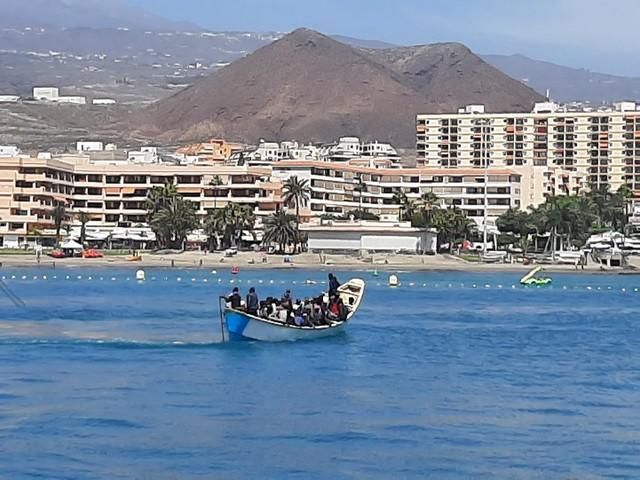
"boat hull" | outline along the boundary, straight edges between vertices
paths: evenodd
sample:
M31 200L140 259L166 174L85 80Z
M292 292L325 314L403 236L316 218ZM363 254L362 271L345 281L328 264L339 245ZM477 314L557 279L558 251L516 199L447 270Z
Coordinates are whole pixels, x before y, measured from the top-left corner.
M253 317L244 313L232 310L228 310L224 312L225 325L225 329L230 340L249 340L273 342L308 340L329 337L339 334L344 331L347 321L333 326L323 326L314 328L289 326Z
M271 342L310 340L338 335L344 331L351 318L355 315L363 299L365 290L365 282L360 279L352 279L339 287L336 292L348 310L346 321L332 324L313 327L303 327L291 325L286 325L280 322L250 315L245 312L228 308L223 308L223 330L230 340L251 340ZM222 296L220 300L226 300Z

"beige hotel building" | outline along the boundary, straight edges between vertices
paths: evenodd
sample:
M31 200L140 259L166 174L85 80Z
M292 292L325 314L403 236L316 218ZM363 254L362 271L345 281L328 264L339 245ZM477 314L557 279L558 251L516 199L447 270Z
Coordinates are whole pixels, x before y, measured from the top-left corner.
M215 166L183 166L160 164L124 164L90 163L87 155L64 155L52 158L34 158L26 157L0 158L0 237L2 244L23 244L27 238L52 237L54 225L50 212L56 204L65 204L72 224L76 213L85 212L91 217L90 227L135 227L146 222L145 200L150 188L173 182L182 196L196 204L198 215L204 216L213 209L223 207L230 202L251 205L259 217L274 213L281 202L281 185L270 182L270 170L262 168ZM216 175L220 178L222 186L209 185Z
M412 200L418 200L423 193L432 192L440 197L442 206L457 206L481 226L484 219L485 191L485 173L469 167L443 169L437 166L413 168L400 168L385 160L354 160L346 162L300 161L280 161L266 167L211 165L187 165L112 163L105 161L91 162L88 155L78 154L39 158L21 156L0 158L0 247L22 245L40 238L54 238L54 224L50 211L58 204L66 205L72 224L79 224L73 215L85 211L92 218L87 227L103 231L118 228L136 228L146 222L145 200L150 188L173 182L182 196L196 204L198 213L202 218L209 212L233 202L252 206L259 220L275 212L282 203L283 183L291 176L308 179L312 192L309 205L300 212L305 222L326 214L340 216L361 207L388 220L398 220L400 205L394 201L394 193L400 189ZM486 194L487 215L490 222L509 208L520 206L520 174L504 167L491 167L487 173L488 186ZM217 175L222 185L212 187L211 182ZM361 183L366 185L361 195L357 186Z

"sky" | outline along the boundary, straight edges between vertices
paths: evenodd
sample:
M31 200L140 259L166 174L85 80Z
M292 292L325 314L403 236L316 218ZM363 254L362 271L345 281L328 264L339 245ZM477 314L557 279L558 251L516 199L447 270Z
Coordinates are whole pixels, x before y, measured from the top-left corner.
M401 45L421 44L442 41L455 41L463 43L478 53L517 54L561 64L614 74L640 76L639 46L637 32L640 21L640 0L453 0L128 0L132 4L155 12L175 20L188 21L214 31L273 31L286 32L304 26L326 33L379 40Z

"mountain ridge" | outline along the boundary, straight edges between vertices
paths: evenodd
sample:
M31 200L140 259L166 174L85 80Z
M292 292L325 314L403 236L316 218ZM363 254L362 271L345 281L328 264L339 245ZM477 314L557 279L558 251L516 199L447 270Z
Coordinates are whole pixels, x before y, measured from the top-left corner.
M253 142L261 138L280 140L293 138L309 141L328 141L345 134L374 138L404 146L415 143L414 121L417 113L450 111L482 96L483 83L498 82L491 96L483 99L489 111L509 108L529 110L541 97L531 89L508 77L484 62L463 46L454 47L447 54L429 55L429 47L418 51L420 64L429 68L429 75L422 76L412 72L423 82L411 81L409 72L398 68L397 55L411 55L408 49L391 49L396 53L382 62L385 50L365 50L354 48L315 31L301 28L239 60L170 97L160 101L134 116L131 126L140 125L139 132L168 140L186 141L213 135ZM451 69L451 58L460 61L456 71ZM465 90L467 94L452 98Z
M551 98L562 103L576 101L588 101L595 104L626 100L640 101L640 77L627 77L591 71L587 69L570 67L546 61L533 59L521 54L512 55L481 55L485 60L512 77L521 80L541 93L549 89Z

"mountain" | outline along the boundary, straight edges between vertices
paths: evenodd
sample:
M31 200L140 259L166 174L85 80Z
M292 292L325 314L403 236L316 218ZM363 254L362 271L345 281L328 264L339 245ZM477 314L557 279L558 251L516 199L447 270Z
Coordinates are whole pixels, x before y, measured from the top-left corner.
M548 89L552 98L558 102L589 101L595 104L626 100L640 101L640 78L632 78L599 73L579 68L573 68L533 59L520 55L484 55L483 57L486 61L514 78L521 80L542 94Z
M142 28L156 30L178 30L184 28L188 25L171 21L142 9L131 6L123 0L0 0L0 26L7 28L40 27L66 27L119 28ZM194 29L193 24L188 27Z
M220 70L171 97L161 100L130 119L130 126L140 133L162 139L183 141L213 136L217 136L254 142L261 138L278 140L294 138L305 141L327 141L346 134L389 141L399 146L409 146L415 143L415 115L420 112L452 112L469 101L482 101L489 110L529 110L541 97L532 90L495 70L461 45L382 50L361 50L342 43L312 30L299 29Z
M460 106L471 104L485 104L487 111L529 111L534 101L544 100L541 96L525 85L508 77L502 72L480 58L464 45L457 43L439 43L428 45L385 49L369 50L368 54L376 61L403 76L406 83L425 95L438 111L450 112Z

